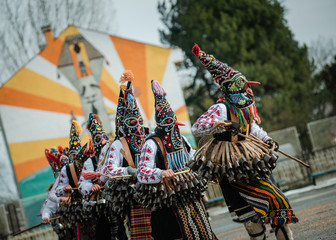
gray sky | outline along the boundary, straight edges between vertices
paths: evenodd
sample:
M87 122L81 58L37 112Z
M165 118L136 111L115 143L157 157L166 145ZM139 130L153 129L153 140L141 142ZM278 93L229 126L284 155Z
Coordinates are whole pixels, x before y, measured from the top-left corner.
M336 44L336 27L334 26L336 22L336 0L283 0L283 4L287 8L286 17L289 26L293 33L295 38L301 44L305 43L309 46L313 41L317 41L320 37L326 40L332 39ZM116 11L117 28L116 35L126 38L157 45L161 45L157 29L163 26L159 18L159 14L156 9L158 0L118 0L114 2L117 12Z
M312 42L322 38L326 40L333 39L334 43L336 43L336 29L335 25L336 21L336 0L285 0L284 4L287 9L287 12L285 16L288 22L290 28L294 34L296 40L297 40L301 43L305 43L309 46Z

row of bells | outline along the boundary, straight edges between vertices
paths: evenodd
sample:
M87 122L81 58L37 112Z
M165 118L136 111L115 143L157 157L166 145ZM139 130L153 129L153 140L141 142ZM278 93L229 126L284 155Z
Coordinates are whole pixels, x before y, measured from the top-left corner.
M234 151L227 154L227 148L220 148L217 150L222 151L220 159L212 159L205 156L209 156L204 148L196 152L194 160L190 161L188 165L193 171L198 172L199 175L209 180L213 180L225 178L230 183L239 182L243 182L247 183L251 181L257 181L268 178L272 171L276 167L276 163L278 156L275 151L269 149L265 150L265 148L259 149L259 155L254 154L254 156L249 154L238 154ZM233 149L237 149L242 153L245 149L239 144L231 142L228 144L237 144ZM256 148L256 144L252 145ZM250 156L247 159L246 156Z
M155 184L143 184L139 182L136 183L136 187L135 200L141 205L145 208L149 209L153 211L167 207L175 206L179 204L185 204L196 199L201 199L202 193L206 190L207 186L207 181L194 172L188 172L186 173L175 175L176 179L165 179L159 183Z
M125 216L129 211L131 206L139 205L152 211L166 207L170 207L179 204L184 204L196 199L201 199L203 193L207 187L207 183L206 179L201 177L195 172L186 172L188 173L178 174L175 179L165 179L159 183L155 184L144 184L137 182L135 178L113 179L106 182L99 197L96 197L73 202L64 205L58 208L55 215L62 217L55 222L63 223L60 226L59 224L54 228L65 229L72 228L78 221L80 223L92 220L96 220L98 216L104 216L108 218L113 218L113 216Z
M129 177L128 178L118 179L112 179L108 180L104 186L102 193L102 198L106 200L106 207L107 211L114 215L118 216L122 216L126 215L129 211L131 206L133 206L137 203L134 200L135 189L135 185L137 181L135 178Z

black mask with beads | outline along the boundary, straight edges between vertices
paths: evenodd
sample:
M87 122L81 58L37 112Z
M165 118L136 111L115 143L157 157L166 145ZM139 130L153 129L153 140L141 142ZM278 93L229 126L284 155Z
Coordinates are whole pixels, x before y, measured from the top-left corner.
M143 119L139 110L135 99L131 89L127 89L125 92L125 96L124 100L125 106L123 120L123 129L125 137L129 145L131 151L135 154L139 154L143 145L145 141L146 135L145 130L143 125L144 123Z
M167 152L174 152L183 149L183 142L182 137L180 133L179 127L175 124L177 120L176 116L170 105L166 99L166 94L164 90L161 86L156 80L152 80L152 90L154 94L155 102L155 118L157 125L155 129L155 133L162 139L165 145Z
M87 129L90 131L92 140L94 145L96 156L98 156L99 155L102 148L109 140L109 138L103 128L102 123L99 118L96 114L90 113L89 118L87 125Z

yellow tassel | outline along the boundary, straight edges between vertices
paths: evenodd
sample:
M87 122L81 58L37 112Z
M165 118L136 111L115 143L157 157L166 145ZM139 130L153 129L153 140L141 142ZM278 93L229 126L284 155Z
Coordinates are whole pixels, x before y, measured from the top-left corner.
M80 125L76 120L72 120L72 125L74 125L75 129L77 134L81 134L82 130L81 126Z
M120 79L121 84L122 83L125 83L127 81L131 82L132 80L133 82L134 76L131 70L126 70L122 75Z

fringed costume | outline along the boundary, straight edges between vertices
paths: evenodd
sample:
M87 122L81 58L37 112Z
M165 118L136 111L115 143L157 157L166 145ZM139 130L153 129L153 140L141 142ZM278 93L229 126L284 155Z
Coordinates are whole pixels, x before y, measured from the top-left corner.
M255 103L251 85L256 85L260 83L247 81L244 75L218 60L213 56L204 52L195 44L193 52L210 73L223 92L223 96L201 116L197 120L192 127L192 131L195 136L204 137L200 141L201 145L194 157L195 161L191 163L190 167L209 180L218 180L224 197L230 212L242 221L252 239L265 239L263 223L271 223L272 226L282 230L277 232L277 239L292 239L292 233L286 224L298 222L287 199L281 191L269 180L269 176L276 165L278 146L259 125L260 121Z
M48 195L41 209L42 217L42 221L47 219L50 220L51 215L52 215L56 212L58 205L59 207L60 198L56 196L56 188L58 184L59 180L59 174L62 167L68 163L68 158L66 157L67 161L61 161L61 159L63 152L63 148L59 147L58 149L55 148L45 149L45 154L50 166L52 169L54 176L56 180L52 186L48 191Z
M89 239L94 236L94 229L95 227L91 222L83 220L81 215L82 199L82 195L78 189L78 182L83 166L84 162L88 157L85 153L87 145L81 146L81 142L79 136L82 130L78 122L74 120L71 123L69 142L69 149L67 154L68 162L61 170L59 182L56 188L56 195L59 197L63 197L68 200L61 203L59 208L57 210L56 215L61 217L56 223L54 230L62 227L64 228L71 228L74 234L73 238ZM64 238L69 240L69 235ZM63 161L66 159L64 155Z
M121 86L116 115L116 138L110 148L110 153L107 158L105 172L105 174L113 177L118 176L129 176L124 178L118 178L109 180L104 189L105 198L110 199L111 211L116 214L122 219L129 218L130 239L135 240L140 239L151 240L150 210L144 208L135 202L134 197L134 186L136 183L136 175L137 167L139 162L141 149L146 139L146 130L143 125L143 119L139 110L131 85L134 77L131 71L125 71L121 78L121 83L127 82L127 87ZM126 192L121 190L125 188L129 189Z
M192 173L177 175L173 181L167 178L163 179L162 174L169 169L178 172L185 169L186 164L190 161L194 152L187 140L181 136L178 125L183 125L177 121L176 116L165 97L166 93L157 81L152 80L152 88L155 100L155 116L157 124L154 134L148 137L142 149L137 175L140 184L138 189L148 195L153 195L144 198L143 205L151 206L152 212L151 220L152 230L152 235L156 240L165 239L216 239L209 222L205 208L201 200L201 195L199 186L203 186L199 179ZM193 188L196 196L187 190ZM183 181L183 185L178 184ZM189 200L184 200L190 196Z
M117 235L119 223L116 217L110 213L106 207L105 200L101 195L101 189L104 185L107 179L106 177L102 176L89 179L85 179L83 173L79 180L79 189L85 198L83 205L82 211L86 218L94 220L96 226L94 239L115 239ZM85 161L82 172L92 171L99 173L103 173L105 168L106 159L110 152L110 147L112 143L104 130L100 119L96 114L90 113L86 128L91 132L91 138L88 144L86 153L91 156Z

